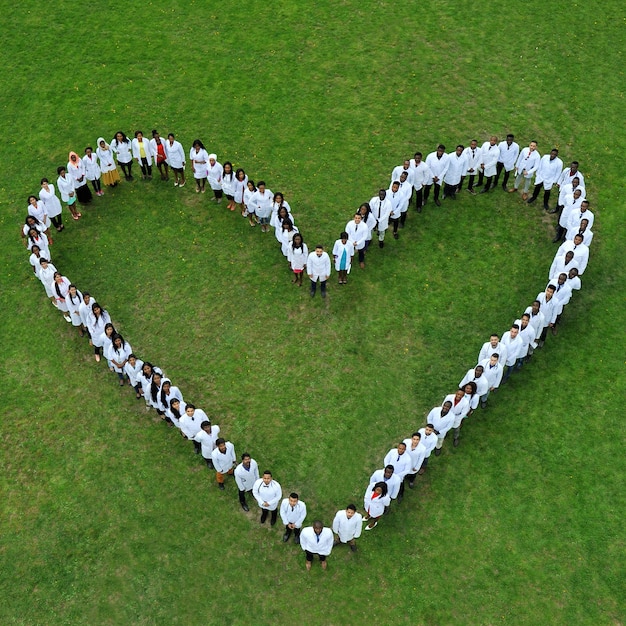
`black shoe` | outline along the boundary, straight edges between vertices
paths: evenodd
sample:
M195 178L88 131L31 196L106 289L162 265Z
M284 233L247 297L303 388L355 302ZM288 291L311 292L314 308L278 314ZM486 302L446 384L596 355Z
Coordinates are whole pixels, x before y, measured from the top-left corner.
M260 522L262 524L264 524L267 518L267 512L265 509L261 515Z
M552 241L552 243L556 243L560 242L560 237L555 237Z
M440 456L442 452L442 448L436 448L434 452L435 454L435 456Z
M215 469L213 463L211 459L207 459L207 467L211 470Z
M484 188L478 193L482 194L486 193L490 190L486 188Z
M294 543L298 545L300 545L300 537L301 536L297 535L295 536L294 537Z
M529 198L526 202L528 203L526 204L531 204L535 202L536 200L536 198L533 197Z
M409 488L412 489L414 488L414 483L415 485L414 481L408 483Z
M290 533L287 532L283 534L282 540L283 542L287 542L288 541L290 537Z
M384 248L384 241L379 241L379 248L382 248L380 249Z
M314 297L315 296L315 292L310 291L312 292L310 292L310 297Z
M276 520L272 520L270 523L270 524L272 527L276 524Z
M453 442L453 446L456 447L458 447L459 443L460 443L459 438L454 438Z
M247 503L243 502L245 503L241 503L241 507L245 512L249 512L249 508L247 504Z
M549 211L549 206L548 204L544 204L543 207L544 210Z
M352 552L356 552L357 550L357 546L354 544L350 544L350 548Z
M558 213L558 209L556 208L554 209L549 211L549 214L554 214Z
M434 201L435 205L439 207L441 207L441 203L438 199Z
M220 490L225 490L225 487L223 483L218 483L218 486Z
M456 200L456 194L451 194L453 195L447 196L450 197L452 200Z
M396 232L394 232L393 235L394 239L397 239L395 240L399 239L399 234Z

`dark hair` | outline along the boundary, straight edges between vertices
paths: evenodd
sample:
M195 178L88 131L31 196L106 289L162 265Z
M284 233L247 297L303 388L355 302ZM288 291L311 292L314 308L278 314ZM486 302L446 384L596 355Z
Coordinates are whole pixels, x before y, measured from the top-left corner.
M290 499L291 498L299 499L299 495L295 492L291 492L289 495Z
M355 505L351 503L346 508L346 509L355 511L356 513L357 509Z
M114 138L117 142L117 135L120 134L122 135L122 142L127 143L129 143L129 140L126 135L123 131L117 131L115 134Z
M386 483L383 481L381 481L374 484L372 491L374 491L378 488L381 488L381 495L385 496L388 492L388 488Z
M199 139L193 140L192 147L200 147L201 149L205 149L205 148L201 140Z
M340 234L340 239L348 239L348 236L347 232L343 231Z
M41 179L40 184L43 184L45 181L45 183L49 183L49 182L48 178L45 177Z
M135 138L140 134L143 136L143 132L140 130L136 130L134 134Z
M226 440L225 439L220 437L220 438L217 439L215 443L216 445L216 447L222 444L225 444L226 442Z
M67 171L66 166L59 166L57 169L57 174L60 175L64 170L65 172Z

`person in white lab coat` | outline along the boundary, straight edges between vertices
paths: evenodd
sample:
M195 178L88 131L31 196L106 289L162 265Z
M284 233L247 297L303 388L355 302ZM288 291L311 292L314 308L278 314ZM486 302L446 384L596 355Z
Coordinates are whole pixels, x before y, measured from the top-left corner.
M315 297L318 279L320 283L320 290L322 299L326 297L326 282L330 276L331 270L330 257L324 250L322 244L317 244L315 251L310 253L307 260L307 273L311 281L310 292L311 297Z
M83 215L76 209L76 195L73 178L68 175L65 165L57 168L58 179L57 177L57 187L61 195L62 201L66 202L69 210L74 220L78 220Z
M256 480L253 486L252 492L261 510L260 524L264 524L271 512L271 519L270 523L273 527L277 521L278 511L278 505L282 497L282 490L280 484L274 480L270 471L266 470L260 479Z
M364 509L366 514L363 518L363 522L368 522L365 531L370 530L376 527L380 518L390 504L391 499L388 493L388 485L383 480L375 483L370 483L367 488L364 497Z
M211 200L217 203L221 203L223 196L223 192L222 179L224 170L222 165L217 160L217 155L213 153L208 155L207 177L214 196ZM231 175L232 173L232 163L231 165Z
M47 178L41 178L41 189L39 194L39 198L43 203L45 211L58 232L60 232L64 229L64 225L62 223L62 206L60 200L56 195L54 185L50 184Z
M131 142L123 131L117 131L114 138L110 143L110 148L117 158L118 163L121 167L126 180L131 181L134 179L132 175L132 149Z
M189 157L191 164L192 170L196 184L196 193L205 193L206 182L208 174L208 164L209 156L202 142L198 138L193 142Z
M480 172L481 156L481 151L478 147L478 143L476 139L472 139L469 146L465 148L463 153L466 159L466 170L463 174L459 187L459 191L461 190L465 177L469 175L467 190L470 194L475 194L474 188L474 184L476 176Z
M467 170L467 159L464 146L460 143L456 148L454 152L449 153L449 166L444 179L444 198L449 197L456 201L456 193L460 189L462 178Z
M549 201L552 187L556 184L560 177L563 166L563 162L558 156L558 149L553 148L548 155L544 155L541 159L535 177L535 184L532 196L527 199L527 203L531 204L535 202L542 186L544 190L543 205L544 210L549 210Z
M529 146L521 150L515 165L515 176L514 188L507 190L511 193L515 193L523 183L523 188L522 199L527 200L532 177L539 167L541 156L537 150L537 141L530 141Z
M400 485L397 496L398 504L402 501L404 494L404 479L411 471L413 469L411 456L407 451L407 446L404 442L400 442L396 448L392 448L385 456L383 462L385 466L392 466L394 469L394 475L400 479Z
M280 507L280 513L281 519L286 528L282 538L283 542L287 542L293 531L295 543L298 545L303 523L307 512L306 504L300 500L298 493L292 492L289 497L282 500Z
M454 414L450 412L452 404L450 401L445 401L441 406L435 407L430 411L426 419L427 424L432 424L434 431L437 436L437 442L435 448L435 456L440 456L444 440L447 434L454 422Z
M378 234L379 247L383 249L386 230L388 229L389 221L392 211L392 204L386 189L380 189L377 196L372 197L369 202L369 206L372 214L376 221L376 230Z
M165 146L167 157L167 161L174 173L174 187L183 187L185 184L185 175L184 171L186 159L184 149L181 143L175 139L175 135L173 133L169 133Z
M225 475L233 475L235 466L237 461L233 442L226 441L224 438L218 438L215 443L216 446L211 454L213 465L216 471L216 478L219 489L224 490L225 488L224 483Z
M493 187L495 187L494 181L497 173L497 165L500 153L497 143L499 139L495 136L491 136L489 141L483 143L481 150L481 158L480 173L483 175L479 177L479 186L486 178L486 183L480 193L487 193Z
M332 529L335 536L333 547L342 543L349 545L352 552L357 552L356 540L361 536L362 528L362 515L357 512L357 507L353 504L349 504L346 508L337 512L333 520Z
M246 492L253 490L254 485L259 478L258 463L247 453L243 453L241 457L241 463L234 469L234 476L238 489L238 497L240 505L245 512L249 512L249 507L246 500Z
M424 192L424 187L430 179L431 177L428 167L422 159L422 152L416 152L410 163L412 174L411 180L415 193L415 204L417 212L421 214L424 202L423 196Z
M153 128L152 133L152 138L150 141L151 151L155 162L159 170L161 180L165 181L169 180L169 171L167 147L167 142L162 138L157 130Z
M152 179L152 165L154 156L150 142L144 137L142 131L138 130L135 133L135 138L131 141L133 159L134 157L141 168L143 180Z
M406 445L407 453L411 456L412 466L410 471L406 476L409 488L413 490L416 477L422 465L426 453L426 449L421 443L421 434L418 432L414 432L411 437L404 440L404 444Z
M317 554L321 563L322 569L327 570L327 564L326 558L331 554L333 545L333 531L329 528L325 528L321 521L316 520L313 525L302 530L300 538L300 544L306 555L306 569L310 571L312 564L314 555Z
M445 152L445 145L439 144L436 150L428 155L426 159L426 164L430 172L430 176L425 186L424 195L424 206L426 203L430 193L430 189L434 186L434 203L438 206L442 206L439 197L442 183L447 171L449 164L449 157Z
M118 185L121 180L116 166L113 151L110 146L106 142L103 137L99 137L97 140L96 154L99 161L99 165L102 175L102 179L105 185L114 187Z
M339 278L339 284L347 284L347 276L350 271L352 258L354 254L354 246L350 244L347 232L343 231L340 235L339 239L335 241L332 252L333 257L335 264L335 270L337 271Z
M101 168L98 162L97 155L93 153L93 149L90 145L85 148L85 155L82 159L85 168L86 178L91 184L96 195L99 196L105 195L101 188Z
M502 189L506 192L511 171L513 171L515 166L516 161L519 155L519 146L514 140L514 135L509 133L506 137L505 141L500 142L498 146L499 152L498 162L496 168L496 175L493 186L496 187L499 180L500 175L504 170L504 175L502 183Z
M308 248L301 234L297 232L293 236L292 242L288 246L288 259L291 269L294 274L292 282L298 286L302 286L302 282L305 268L308 260Z
M209 469L214 469L212 454L216 447L216 443L219 437L220 428L217 424L212 424L210 420L205 420L200 425L200 429L194 436L194 440L200 443L201 450L201 454L205 461Z

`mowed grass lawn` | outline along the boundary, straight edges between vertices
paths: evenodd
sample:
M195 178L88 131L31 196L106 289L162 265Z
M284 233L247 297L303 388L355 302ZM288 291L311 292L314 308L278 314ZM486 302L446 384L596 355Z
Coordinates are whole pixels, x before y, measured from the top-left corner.
M485 7L467 2L430 2L404 6L370 2L213 4L165 2L79 6L73 3L3 2L1 115L3 129L0 234L6 266L0 278L3 395L0 554L0 623L13 624L621 624L625 621L624 574L624 272L623 265L624 25L618 2L562 7L538 3L515 6L498 0ZM280 542L281 530L259 527L256 509L242 513L232 481L222 494L190 446L141 407L48 304L17 239L28 195L74 151L121 130L136 130L175 132L187 151L197 136L213 151L285 194L308 243L331 246L357 206L387 184L391 169L412 153L513 132L522 145L536 138L542 153L556 144L564 161L579 159L596 218L589 270L565 315L560 333L464 427L460 448L446 447L398 508L360 542L358 553L335 549L327 571L305 572L302 550ZM500 191L411 214L399 240L369 252L366 271L353 271L347 288L331 283L325 304L294 287L272 234L264 235L189 186L179 191L156 179L126 184L98 199L54 241L52 261L82 289L97 295L139 355L161 365L186 397L211 414L240 453L247 450L281 482L284 492L297 490L309 507L309 522L319 517L329 524L337 509L361 500L369 477L389 448L423 424L424 415L455 387L492 331L503 332L544 287L554 251L552 217Z

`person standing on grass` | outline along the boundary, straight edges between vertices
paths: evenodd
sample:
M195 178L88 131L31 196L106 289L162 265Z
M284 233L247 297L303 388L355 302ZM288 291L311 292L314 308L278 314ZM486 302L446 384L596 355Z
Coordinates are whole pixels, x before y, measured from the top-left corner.
M222 438L216 439L216 446L211 455L213 465L216 471L216 478L219 489L224 491L224 475L228 474L233 475L236 462L236 457L234 445Z
M519 146L514 140L514 134L507 134L506 140L499 143L499 154L496 169L496 174L493 185L494 189L498 184L500 175L504 170L504 175L502 183L502 189L506 192L511 171L513 171L515 166L516 161L519 155Z
M432 187L434 186L434 204L440 208L441 204L439 198L442 182L446 174L449 164L449 157L445 152L445 145L438 144L436 151L430 153L426 159L426 164L430 172L430 177L425 187L424 198L424 205L426 204Z
M130 344L124 340L120 334L117 333L113 335L111 344L108 351L108 358L112 365L114 370L118 377L120 386L123 386L125 381L125 373L124 368L128 360L129 355L132 353L132 348Z
M68 322L72 321L69 315L69 310L66 301L67 296L69 291L70 283L69 279L57 271L54 275L54 284L53 286L55 294L55 298L57 307L63 314L64 319Z
M496 332L490 335L490 340L484 343L479 353L477 362L480 362L495 353L499 353L499 363L504 364L506 360L506 349L500 342L499 336Z
M243 194L243 205L244 209L242 212L242 217L248 217L249 223L251 227L255 227L257 225L258 221L256 217L254 205L251 204L251 200L257 189L254 181L249 179L248 178Z
M364 509L366 514L361 521L368 522L365 531L371 530L376 527L380 518L391 503L391 499L388 493L388 485L383 481L369 484L364 495Z
M467 169L467 159L464 151L465 149L462 144L458 144L453 152L449 153L449 166L444 181L444 198L449 197L456 201L456 194L461 185L462 178Z
M488 392L489 386L488 380L484 375L484 369L482 365L478 364L473 368L470 368L459 384L459 387L464 387L467 383L472 381L476 383L478 393L481 397Z
M209 421L207 414L201 409L197 409L194 404L188 403L185 408L185 414L181 416L179 421L181 433L184 437L193 443L196 455L201 453L201 444L195 438L204 422ZM152 385L154 386L154 380L159 377L158 373L154 372L152 377L153 381Z
M223 172L223 167L217 160L217 155L211 152L208 157L207 177L214 196L211 200L217 203L221 203L223 195L223 188L222 184ZM232 173L232 164L231 166L231 175Z
M406 476L409 488L413 490L416 477L422 465L426 453L426 449L421 443L421 436L419 432L414 432L411 437L404 440L407 452L411 458L411 468L409 472Z
M61 203L56 195L54 186L50 184L47 178L42 178L40 183L41 187L39 198L43 203L45 212L58 232L61 232L64 228L62 221L62 207Z
M190 150L190 159L192 170L196 184L196 193L205 193L206 189L205 189L208 172L208 166L209 156L202 142L199 139L195 139Z
M512 373L518 359L523 357L524 342L519 335L519 327L517 324L513 324L509 330L503 334L502 341L507 350L507 357L505 365L505 369L502 381L502 384L506 383Z
M130 181L134 180L132 173L132 148L131 143L127 136L122 131L118 131L110 144L110 148L117 157L117 161L121 168L125 177L125 180Z
M128 355L128 359L124 367L124 371L129 381L130 386L134 389L136 395L136 399L141 399L142 395L141 390L140 376L143 368L143 361L137 357L134 353ZM170 405L170 411L171 409L171 403Z
M302 286L303 275L308 259L308 248L300 233L295 233L292 241L288 248L288 259L291 269L294 274L294 278L292 279L292 283Z
M395 239L399 239L398 229L402 212L402 207L406 198L406 192L400 192L400 181L395 181L387 192L386 197L391 204L391 212L389 216L389 221L393 226L393 236Z
M241 455L241 463L234 469L234 477L239 491L238 496L239 502L242 508L245 512L249 512L249 507L246 501L245 493L249 491L252 491L256 482L259 478L258 464L247 452Z
M142 131L138 130L135 133L135 137L131 143L133 156L136 160L142 171L143 180L152 179L152 164L154 155L152 151L152 147L149 141L144 138Z
M486 184L480 193L487 193L491 188L496 186L493 183L497 173L497 164L499 157L499 149L497 143L499 139L495 136L491 136L489 141L483 143L481 150L481 161L479 179L479 186L486 177Z
M264 524L271 512L271 518L270 525L274 526L276 522L278 513L278 505L282 496L282 490L280 484L272 478L272 473L266 469L261 478L255 481L252 492L261 510L260 524Z
M427 424L432 424L434 431L437 436L437 441L435 447L435 456L440 456L444 440L454 421L454 415L450 411L452 403L449 401L443 403L443 405L433 408L427 417Z
M523 181L522 199L527 200L532 177L538 169L541 157L537 149L537 141L531 141L528 147L524 148L520 153L515 166L515 178L514 187L508 190L510 194L517 192Z
M86 174L86 178L91 184L96 195L99 196L105 195L101 188L101 169L96 155L93 154L93 149L90 145L85 148L85 155L82 159Z
M265 181L259 181L256 190L251 196L248 201L249 212L255 215L261 225L261 232L265 233L270 231L270 220L274 199L274 193L269 189L267 189Z
M398 497L402 483L402 479L397 475L395 474L393 465L390 464L381 469L374 471L369 480L371 486L372 485L383 482L387 487L390 501L395 499ZM388 513L389 504L385 508L384 513Z
M158 398L159 409L162 411L164 420L168 423L168 426L172 426L173 424L169 416L171 404L174 399L183 400L182 393L178 387L171 384L170 378L163 378Z
M332 253L335 264L335 268L338 273L339 279L339 284L347 284L347 276L350 271L352 258L354 254L354 246L352 246L348 240L348 233L344 231L340 234L340 238L334 244Z
M456 447L459 445L459 440L460 430L464 419L470 414L471 410L469 398L465 394L464 388L460 387L454 394L445 395L444 402L451 402L451 407L450 412L454 417L452 428L454 436L453 441L453 446Z
M67 174L66 167L62 166L57 168L58 179L57 177L57 187L61 195L62 202L66 202L68 210L69 210L74 220L78 220L83 215L76 209L76 194L74 184L74 180Z
M404 495L404 480L407 474L411 473L412 467L412 462L410 454L407 453L407 447L404 442L400 442L396 448L392 448L386 455L383 462L385 466L392 466L394 469L394 475L400 479L400 484L397 497L399 504L402 500Z
M233 184L233 201L236 207L241 213L242 217L248 216L245 210L244 195L247 188L248 177L247 176L244 169L238 168L235 173Z
M115 163L113 152L109 145L106 142L103 137L99 137L97 140L96 154L98 158L103 181L106 186L116 187L121 180Z
M478 147L476 139L472 139L469 146L465 148L463 153L466 160L466 169L461 179L459 186L459 191L461 190L466 176L469 176L467 191L475 196L474 185L475 179L480 167L481 159L481 151Z
M321 521L316 520L313 525L302 530L300 538L300 544L306 555L306 568L308 572L311 569L314 555L318 555L323 570L327 570L327 566L326 558L331 554L333 545L333 531L329 528L325 528Z
M294 537L294 541L297 545L299 543L302 526L307 511L305 503L299 499L299 495L293 491L288 497L282 500L280 507L281 520L285 526L285 532L282 538L283 542L287 542L293 531Z
M417 473L422 476L425 472L428 464L428 460L437 442L437 436L435 433L433 424L429 423L424 427L419 429L419 433L421 437L421 442L425 449L424 459L420 468Z
M236 207L235 197L236 179L232 164L230 161L226 161L223 165L222 184L222 190L228 201L227 209L234 211Z
M66 303L68 307L68 311L71 318L72 325L78 329L79 336L83 337L85 333L80 313L80 306L83 300L83 297L81 293L74 284L70 284L66 298Z
M549 210L549 201L552 187L556 184L560 176L563 165L562 159L558 158L558 149L553 148L549 155L544 155L541 159L536 174L534 187L532 196L527 199L527 203L531 204L535 202L542 186L544 190L543 201L543 206L544 210Z
M388 197L387 190L383 189L380 189L377 196L375 196L370 200L369 205L371 212L376 221L376 225L375 227L378 235L379 247L383 249L386 230L388 229L389 221L393 208L391 201Z
M206 420L201 423L199 431L193 437L194 441L200 443L201 447L201 453L209 469L214 469L214 465L212 457L212 453L216 449L217 441L219 437L220 427L217 425L213 425L210 420Z
M346 224L345 230L348 234L349 239L352 244L354 249L358 254L359 265L361 269L365 269L365 247L369 232L369 228L362 220L362 216L360 212L354 213L354 218Z
M91 203L93 197L87 183L87 179L85 167L83 162L76 152L71 151L68 157L67 170L68 174L73 180L77 201L83 205Z
M311 297L315 297L318 279L320 283L321 298L326 298L326 282L330 276L331 268L329 255L324 250L322 244L317 244L315 251L310 253L307 260L307 273L311 281L310 292Z
M150 141L150 148L160 174L160 178L165 181L169 180L169 168L167 160L167 156L166 141L160 137L159 133L156 129L152 129L152 138Z
M167 160L174 173L175 180L174 185L176 187L183 187L185 184L185 176L184 172L185 164L185 153L181 143L176 140L174 133L169 133L165 147L167 156Z
M357 512L357 507L353 504L349 504L345 510L341 510L337 512L333 521L332 529L335 536L333 547L342 543L349 545L352 552L357 552L356 540L361 536L362 528L362 522L363 518L361 514Z
M481 408L486 408L488 398L491 393L497 390L501 383L503 372L503 367L499 360L499 355L495 352L487 359L482 360L480 363L484 370L489 386L487 393L480 397ZM532 334L531 338L531 342L534 342L535 334L535 329L529 325Z
M430 173L426 164L422 159L422 152L415 152L414 157L410 162L412 174L412 182L415 193L415 203L417 212L421 213L424 202L423 198L424 190L424 186L430 178Z

